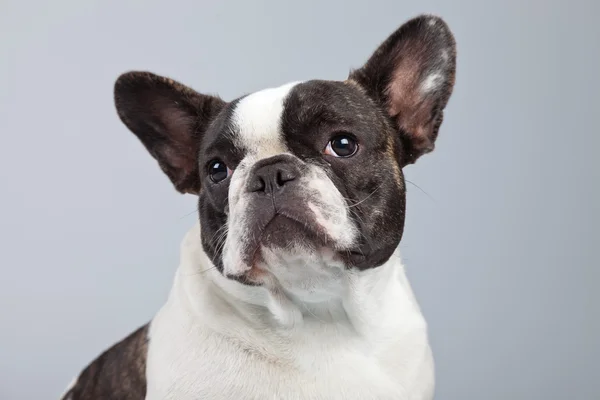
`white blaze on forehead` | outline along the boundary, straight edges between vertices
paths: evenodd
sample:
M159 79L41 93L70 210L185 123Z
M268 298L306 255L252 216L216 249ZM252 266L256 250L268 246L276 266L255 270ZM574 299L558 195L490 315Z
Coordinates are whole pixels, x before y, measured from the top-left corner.
M283 113L285 100L290 92L299 82L293 82L279 87L262 90L249 95L241 100L236 107L233 117L233 121L237 129L237 135L238 145L248 152L250 156L257 159L264 158L283 153L287 151L281 132L281 117Z

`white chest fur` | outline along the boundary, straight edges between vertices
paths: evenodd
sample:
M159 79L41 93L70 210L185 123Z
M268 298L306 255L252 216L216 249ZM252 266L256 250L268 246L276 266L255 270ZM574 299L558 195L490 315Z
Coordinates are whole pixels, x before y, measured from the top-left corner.
M215 270L204 272L207 261L198 242L198 231L195 227L182 244L182 258L169 299L151 323L147 373L148 387L147 400L315 399L406 399L432 399L434 385L433 362L428 342L426 326L397 256L378 269L350 275L345 285L348 289L341 298L318 304L279 304L280 312L296 307L302 317L291 325L284 326L273 318L273 302L258 288L248 288L225 279Z

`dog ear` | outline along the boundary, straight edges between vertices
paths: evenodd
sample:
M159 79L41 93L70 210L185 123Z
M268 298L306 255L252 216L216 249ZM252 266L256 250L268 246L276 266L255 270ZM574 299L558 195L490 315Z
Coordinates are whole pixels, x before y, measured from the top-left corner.
M198 194L200 190L200 182L198 156L200 140L212 120L223 109L225 102L216 97L201 94L173 80L146 72L135 71L122 74L117 80L114 87L115 104L119 116L123 122L140 140L172 182L177 190L182 193Z
M453 90L456 64L456 49L454 37L445 22L437 17L423 15L407 22L383 42L363 67L352 72L349 78L362 86L371 98L377 102L391 117L402 139L403 149L401 160L402 166L414 163L420 156L433 150L435 141L443 118L443 111Z

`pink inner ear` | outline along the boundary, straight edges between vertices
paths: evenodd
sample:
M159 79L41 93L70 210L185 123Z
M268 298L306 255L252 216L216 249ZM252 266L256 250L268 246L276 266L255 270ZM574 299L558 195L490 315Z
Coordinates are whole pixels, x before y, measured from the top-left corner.
M160 118L167 135L164 139L165 143L161 145L158 150L161 155L157 159L163 170L169 177L179 191L196 194L199 190L198 162L197 157L198 157L199 139L194 131L195 127L196 119L180 109L176 108L176 104L171 104L161 110Z
M438 130L443 118L443 110L451 94L454 82L455 66L455 41L448 27L441 19L434 16L425 15L413 19L405 23L382 43L362 68L351 74L352 78L365 87L372 96L379 101L384 101L388 114L395 120L410 153L406 158L406 163L412 163L421 155L433 149Z
M180 192L198 193L200 186L198 171L198 153L200 139L212 120L222 109L226 103L216 96L203 95L171 79L142 71L132 71L123 74L116 80L114 90L115 102L120 118L125 124L142 142Z
M420 81L420 67L417 61L406 58L397 65L387 91L388 107L388 111L389 115L395 118L399 128L408 135L414 147L423 151L433 150L433 144L431 135L432 127L431 125L434 100L429 94L433 92L423 90L423 85Z
M387 90L388 106L388 111L391 116L395 116L402 114L407 117L409 116L409 110L416 108L419 103L417 85L419 78L419 68L414 61L412 62L407 59L403 59L396 67Z
M157 107L157 111L164 126L172 140L178 142L188 142L194 135L193 129L194 129L195 118L185 111L180 108L177 102L168 99L164 100L162 98L155 106Z
M187 175L191 172L196 170L199 143L196 143L199 139L194 132L196 119L182 110L178 109L176 104L163 109L161 118L168 135L166 138L169 143L162 152L164 156L171 166L182 170L182 175Z
M195 162L193 160L186 151L179 146L176 147L172 146L161 146L160 148L161 156L166 160L167 160L170 167L182 171L182 175L187 175L190 171L194 169Z

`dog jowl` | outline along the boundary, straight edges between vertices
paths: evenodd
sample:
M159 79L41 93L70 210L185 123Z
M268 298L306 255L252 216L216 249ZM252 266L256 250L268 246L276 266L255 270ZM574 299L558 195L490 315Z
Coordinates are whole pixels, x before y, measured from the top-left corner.
M315 80L295 82L249 94L228 102L215 96L202 94L171 79L146 72L128 72L119 77L115 85L115 104L121 120L140 140L179 192L197 195L200 232L197 246L221 279L236 285L237 290L263 290L281 294L292 303L321 304L361 288L344 284L347 275L381 270L396 251L403 235L406 193L402 169L433 150L445 109L454 85L456 51L453 36L445 23L437 17L423 16L407 22L383 42L363 66L352 71L346 79L338 81ZM144 392L152 377L150 373L141 376L139 365L145 365L146 355L136 353L147 343L141 338L129 337L130 342L144 344L133 349L123 342L102 355L102 368L92 367L94 383L83 383L82 376L67 396L73 400L95 398L91 393L121 392L115 387L122 378L138 382L137 392ZM138 367L130 371L120 364L119 352L133 355ZM124 399L144 398L144 393L137 393ZM141 329L139 335L146 335L148 329Z

